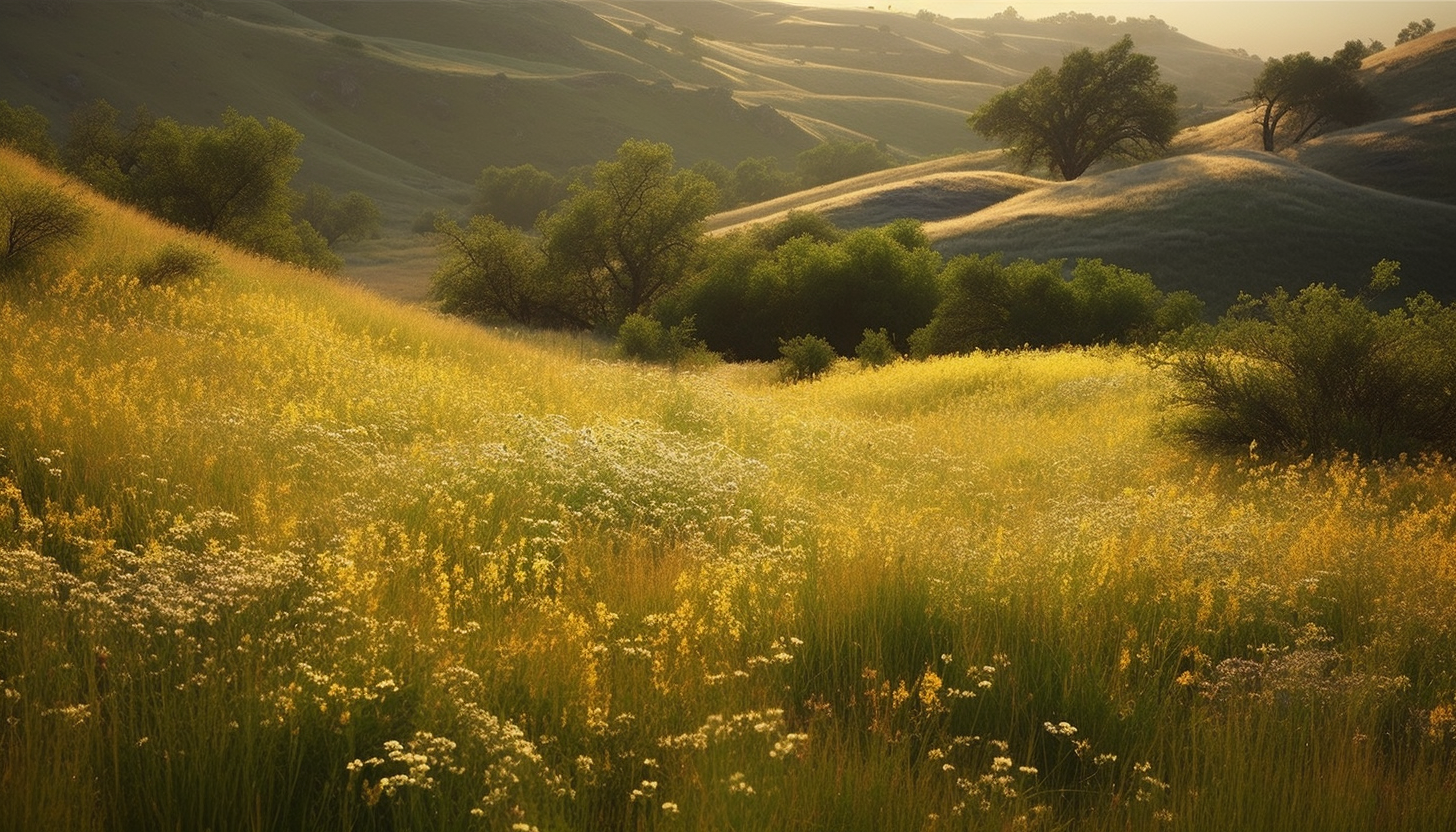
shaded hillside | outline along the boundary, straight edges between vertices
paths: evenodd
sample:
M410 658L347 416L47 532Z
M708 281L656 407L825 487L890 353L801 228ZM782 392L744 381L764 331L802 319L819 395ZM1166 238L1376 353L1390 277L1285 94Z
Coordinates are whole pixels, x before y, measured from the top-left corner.
M1456 28L1449 28L1394 47L1365 60L1361 76L1379 102L1384 120L1329 134L1295 149L1292 155L1303 164L1354 183L1400 194L1456 204Z
M963 218L931 224L926 230L946 254L1002 252L1013 258L1094 257L1151 274L1163 289L1189 289L1204 298L1215 311L1232 302L1239 292L1262 293L1281 285L1294 290L1312 282L1335 282L1352 289L1363 287L1372 264L1387 258L1403 262L1403 293L1425 290L1445 299L1456 293L1449 266L1456 256L1456 208L1356 186L1273 155L1254 151L1220 151L1177 157L1041 188Z
M724 89L680 87L660 68L629 59L630 50L647 51L666 68L703 72L689 61L676 61L568 3L327 3L284 5L261 2L218 2L210 12L174 3L75 3L65 18L35 14L19 4L0 5L0 47L8 67L0 97L38 107L58 124L79 104L101 96L126 110L143 103L155 113L197 123L212 122L226 105L251 115L279 117L304 132L302 180L364 191L382 202L396 224L404 224L422 209L466 200L469 184L485 165L535 164L559 171L609 157L626 137L645 136L674 145L682 162L762 155L791 156L815 140L770 110L736 102ZM518 56L463 50L458 44L508 21L508 44L520 45ZM434 31L435 43L370 36L413 20ZM354 30L338 29L305 16L309 12ZM598 34L606 47L584 39Z

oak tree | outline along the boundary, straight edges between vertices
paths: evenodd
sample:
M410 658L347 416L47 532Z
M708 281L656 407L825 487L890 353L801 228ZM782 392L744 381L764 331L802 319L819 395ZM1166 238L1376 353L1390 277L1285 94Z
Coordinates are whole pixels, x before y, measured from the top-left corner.
M1100 53L1084 48L1067 55L1058 71L1044 66L1022 84L1000 93L968 117L969 126L982 135L1006 142L1011 153L1027 168L1044 165L1067 180L1078 178L1091 164L1108 157L1146 158L1164 150L1175 135L1178 121L1176 87L1161 82L1155 58L1134 52L1131 38L1127 36Z

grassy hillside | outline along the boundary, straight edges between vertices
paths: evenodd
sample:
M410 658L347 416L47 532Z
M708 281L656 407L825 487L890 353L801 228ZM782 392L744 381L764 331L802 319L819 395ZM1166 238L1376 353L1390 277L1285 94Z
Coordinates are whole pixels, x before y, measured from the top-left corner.
M462 202L481 167L530 163L558 172L607 157L628 136L667 141L685 164L709 158L731 165L748 156L775 156L786 162L818 139L855 136L884 141L904 157L937 154L980 144L964 126L965 114L996 91L1079 45L1106 45L1121 32L1023 25L1016 36L966 30L888 12L801 9L773 4L702 2L612 4L558 0L372 0L357 2L272 2L268 0L202 0L117 3L65 0L64 15L47 14L43 4L0 4L0 46L13 70L0 79L0 96L17 105L35 105L60 125L74 105L102 96L128 111L138 103L188 122L208 122L228 105L250 115L280 117L305 133L303 178L342 190L359 189L383 203L390 228L401 231L422 211ZM1256 70L1249 60L1153 29L1164 66L1211 84L1236 86Z
M1440 298L1456 297L1448 266L1456 252L1455 224L1456 182L1456 32L1454 28L1393 48L1367 60L1363 73L1383 107L1381 120L1328 134L1276 154L1263 154L1251 113L1242 112L1185 130L1174 140L1171 158L1131 167L1101 167L1071 184L1009 178L1011 174L944 174L951 170L990 170L1006 165L996 153L974 154L925 167L909 167L839 184L830 191L804 193L716 217L717 227L767 220L797 209L823 210L848 227L882 223L901 215L926 221L939 249L947 254L996 252L1033 259L1095 257L1152 274L1161 287L1194 290L1217 314L1242 291L1260 293L1282 285L1293 290L1314 281L1333 282L1358 290L1373 264L1388 257L1404 263L1404 289L1428 291Z
M594 342L475 329L187 237L220 260L205 279L145 289L125 276L176 232L83 194L97 214L90 236L23 277L0 284L0 756L1 829L782 829L1429 830L1456 824L1456 641L1452 629L1456 479L1447 461L1271 465L1255 457L1204 460L1157 436L1167 381L1132 353L1107 351L981 355L862 371L844 365L816 384L780 385L766 367L730 366L679 374L609 361ZM0 183L58 180L0 150Z
M1292 290L1313 282L1331 282L1359 290L1372 265L1384 258L1403 262L1404 289L1429 291L1441 298L1456 294L1448 266L1456 252L1456 208L1356 186L1274 156L1254 151L1226 151L1175 157L1041 188L968 216L932 224L926 230L945 253L1001 251L1012 257L1094 257L1151 274L1161 287L1193 290L1217 310L1226 306L1241 290L1257 294L1282 285Z

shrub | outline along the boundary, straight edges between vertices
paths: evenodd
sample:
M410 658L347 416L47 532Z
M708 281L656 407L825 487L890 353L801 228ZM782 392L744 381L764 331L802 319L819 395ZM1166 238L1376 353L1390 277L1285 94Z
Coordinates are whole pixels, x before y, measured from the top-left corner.
M1368 295L1348 298L1337 287L1313 284L1292 297L1282 291L1258 299L1244 298L1217 326L1206 331L1167 360L1179 387L1173 401L1186 409L1174 426L1178 433L1209 448L1256 446L1285 455L1332 456L1344 451L1368 458L1388 458L1425 451L1455 454L1456 450L1456 315L1456 311L1423 294L1407 301L1404 307L1382 315L1368 308ZM1394 286L1397 263L1383 261L1373 269L1372 289Z
M837 356L832 346L825 339L812 335L804 335L780 342L781 366L785 379L795 381L811 380L819 376L832 365Z
M141 285L156 285L205 276L219 263L212 254L178 243L166 243L136 268L136 276Z
M678 366L692 359L700 361L710 356L705 346L695 338L694 319L688 318L670 328L652 317L635 313L627 316L618 330L615 345L616 353L623 358Z
M886 330L882 328L878 330L864 329L862 341L855 347L855 353L861 365L865 367L879 367L891 363L900 357L899 353L895 348Z
M806 187L814 187L891 167L894 163L893 158L873 142L854 142L831 141L803 151L795 159L802 184Z
M918 357L983 349L1146 342L1167 331L1179 331L1197 321L1202 312L1202 302L1186 291L1163 295L1148 276L1095 260L1078 260L1069 281L1062 276L1063 262L1057 259L1040 264L1026 259L1003 265L999 255L954 258L941 274L942 298L928 325L911 336L912 354Z
M42 185L23 185L0 188L0 261L0 274L12 272L30 263L43 252L68 243L82 236L92 214L73 197L63 191Z

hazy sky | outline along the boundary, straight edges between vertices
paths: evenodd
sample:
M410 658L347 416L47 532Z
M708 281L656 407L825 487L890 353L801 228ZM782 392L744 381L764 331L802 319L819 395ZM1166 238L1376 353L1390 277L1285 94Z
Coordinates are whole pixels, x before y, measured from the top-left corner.
M888 8L909 13L926 8L948 16L984 18L1013 5L1023 17L1035 19L1070 10L1122 18L1156 16L1194 39L1225 48L1241 48L1265 58L1303 51L1326 56L1351 39L1376 39L1393 46L1397 33L1411 20L1433 19L1438 29L1456 26L1456 0L1413 2L1405 0L1280 0L1271 3L1252 0L1121 0L900 0L886 4L884 0L787 0L798 5L814 5Z

